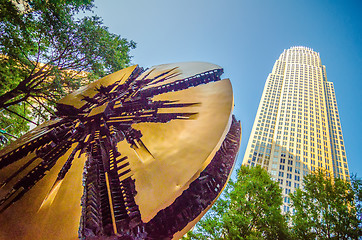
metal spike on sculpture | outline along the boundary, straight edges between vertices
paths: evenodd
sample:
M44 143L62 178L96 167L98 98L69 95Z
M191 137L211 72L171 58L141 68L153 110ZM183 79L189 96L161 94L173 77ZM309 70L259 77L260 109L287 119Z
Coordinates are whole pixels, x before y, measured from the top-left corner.
M134 66L115 72L70 94L57 103L57 117L32 130L0 152L0 239L49 239L53 240L86 239L178 239L190 229L208 210L222 191L230 175L239 149L241 132L240 124L232 114L233 100L230 80L219 78L224 70L217 65L199 62L156 65L147 70Z

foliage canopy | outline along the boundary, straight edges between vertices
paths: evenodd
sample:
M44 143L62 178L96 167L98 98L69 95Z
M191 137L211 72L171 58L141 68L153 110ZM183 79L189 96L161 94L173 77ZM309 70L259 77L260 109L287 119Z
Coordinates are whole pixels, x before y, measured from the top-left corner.
M16 135L26 131L29 127L26 120L13 113L15 112L22 116L40 121L46 119L52 114L51 107L53 103L66 94L78 88L89 81L126 67L130 62L129 51L135 47L135 43L110 32L102 23L101 19L96 16L75 18L80 11L90 11L93 6L93 0L34 0L24 1L20 4L10 0L2 0L0 5L0 112L1 110L0 128L10 127L6 130Z
M223 194L208 213L184 239L304 239L359 239L362 235L362 180L353 175L350 182L329 177L322 171L315 172L304 177L303 187L290 194L292 201L292 211L285 215L281 214L281 206L282 202L281 191L277 183L270 178L266 171L259 167L251 168L242 166L238 172L236 182L231 181Z
M304 189L297 189L295 193L291 194L292 206L294 209L294 213L292 216L292 227L295 239L357 239L362 236L361 225L361 184L360 180L353 179L351 184L339 178L333 179L321 170L317 172L306 176L303 181Z
M237 172L237 179L235 182L231 181L223 194L204 218L198 224L196 228L193 232L189 232L186 239L288 239L287 225L285 217L281 214L280 207L282 203L281 191L278 184L272 180L266 171L259 167L250 168L243 165Z

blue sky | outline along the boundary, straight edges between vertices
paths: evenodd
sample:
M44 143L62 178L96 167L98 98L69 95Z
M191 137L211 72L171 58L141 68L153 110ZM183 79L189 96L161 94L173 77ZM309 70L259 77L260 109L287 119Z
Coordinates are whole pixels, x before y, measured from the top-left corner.
M284 49L297 45L309 47L320 53L322 62L326 67L328 80L334 83L346 148L350 172L362 177L362 158L360 152L361 148L362 98L362 1L316 0L297 1L293 0L207 0L132 0L96 0L94 13L103 18L104 22L111 32L118 34L137 43L137 48L131 51L134 63L144 67L167 63L187 61L204 61L218 64L224 68L224 78L230 78L233 84L235 104L234 114L242 122L242 141L237 166L241 164L267 76L271 71L274 63Z

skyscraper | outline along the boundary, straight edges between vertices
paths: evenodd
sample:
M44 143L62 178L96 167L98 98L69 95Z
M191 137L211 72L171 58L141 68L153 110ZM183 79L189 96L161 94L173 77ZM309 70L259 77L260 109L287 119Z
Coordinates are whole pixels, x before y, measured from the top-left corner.
M304 176L318 168L325 169L330 176L338 177L349 181L349 174L343 138L333 83L327 81L326 68L322 64L318 53L309 48L297 46L284 51L275 63L272 71L267 79L252 130L242 164L252 166L259 165L266 169L274 179L278 181L283 192L284 198L284 211L289 211L290 198L286 195L300 187Z

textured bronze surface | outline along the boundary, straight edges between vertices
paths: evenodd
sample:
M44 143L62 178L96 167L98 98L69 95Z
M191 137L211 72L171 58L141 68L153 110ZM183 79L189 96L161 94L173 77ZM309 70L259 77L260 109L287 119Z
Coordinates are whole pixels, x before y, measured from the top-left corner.
M0 239L119 239L164 239L179 238L203 215L220 193L230 174L240 143L240 124L232 116L233 102L232 89L229 79L219 79L223 71L221 67L207 63L194 62L160 65L144 70L136 65L107 76L63 98L57 105L57 118L47 122L33 130L0 152Z

